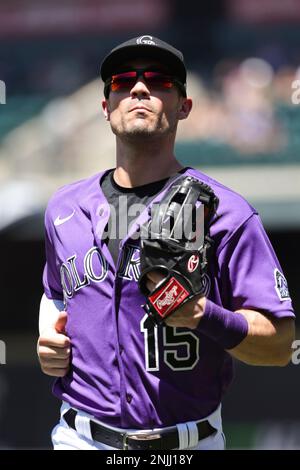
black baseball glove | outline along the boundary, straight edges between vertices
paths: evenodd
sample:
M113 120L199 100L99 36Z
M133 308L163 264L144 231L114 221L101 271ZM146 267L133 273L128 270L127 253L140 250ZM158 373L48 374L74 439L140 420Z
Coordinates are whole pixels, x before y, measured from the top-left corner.
M146 304L142 306L156 324L160 323L185 303L197 295L205 293L205 275L213 242L209 235L209 225L218 205L218 199L210 187L194 178L189 176L179 178L171 187L160 202L152 205L149 221L141 226L141 272L139 280L139 288L147 299ZM146 286L147 275L150 271L159 271L164 277L151 293Z

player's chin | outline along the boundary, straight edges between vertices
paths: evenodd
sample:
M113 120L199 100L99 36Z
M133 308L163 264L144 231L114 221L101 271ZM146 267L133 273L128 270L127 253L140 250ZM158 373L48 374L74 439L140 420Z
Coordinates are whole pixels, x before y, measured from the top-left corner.
M136 138L140 136L142 137L154 135L152 134L157 133L156 126L149 122L148 120L144 119L138 119L130 126L128 126L127 131L128 136L136 137Z

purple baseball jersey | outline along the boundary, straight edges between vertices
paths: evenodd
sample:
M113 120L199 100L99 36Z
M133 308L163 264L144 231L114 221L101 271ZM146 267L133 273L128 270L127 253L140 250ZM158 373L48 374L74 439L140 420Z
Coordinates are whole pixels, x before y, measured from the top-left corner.
M223 395L232 379L232 357L216 343L196 330L164 326L156 328L141 307L145 300L138 288L139 266L139 240L134 235L139 225L148 219L148 210L139 215L120 245L120 254L116 267L102 235L109 218L109 206L100 186L102 173L62 188L50 200L46 213L46 263L43 279L47 298L65 300L68 319L66 330L72 345L72 368L65 377L57 379L54 385L54 394L61 399L90 414L109 425L125 428L148 428L173 425L177 423L200 419L212 413L220 403ZM195 169L186 169L185 176L190 175L210 185L220 200L217 214L212 223L210 232L215 242L215 255L211 262L207 277L207 297L215 303L233 311L243 308L267 312L277 318L294 316L287 284L278 261L256 211L239 195ZM153 200L159 201L167 188Z

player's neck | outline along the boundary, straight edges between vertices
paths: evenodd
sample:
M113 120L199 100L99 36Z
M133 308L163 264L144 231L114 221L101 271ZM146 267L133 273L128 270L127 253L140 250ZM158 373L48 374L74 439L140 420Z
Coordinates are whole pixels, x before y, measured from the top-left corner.
M132 187L139 186L164 179L174 174L184 167L176 160L173 151L173 145L164 145L160 142L158 147L152 142L151 146L144 145L139 147L137 146L124 145L119 142L117 145L117 152L116 169L114 175L114 179L120 186L127 187Z

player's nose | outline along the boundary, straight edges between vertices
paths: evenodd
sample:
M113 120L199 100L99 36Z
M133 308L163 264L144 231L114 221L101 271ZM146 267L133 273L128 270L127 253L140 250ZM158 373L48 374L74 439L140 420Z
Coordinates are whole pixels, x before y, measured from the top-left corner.
M142 96L144 98L150 96L150 91L145 81L141 78L139 78L136 82L134 86L132 88L130 92L131 96L134 97Z

